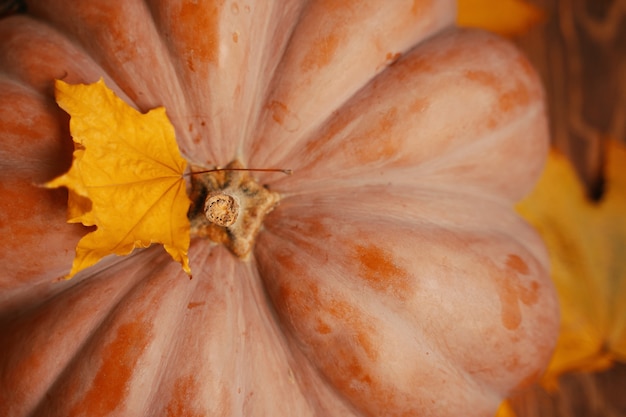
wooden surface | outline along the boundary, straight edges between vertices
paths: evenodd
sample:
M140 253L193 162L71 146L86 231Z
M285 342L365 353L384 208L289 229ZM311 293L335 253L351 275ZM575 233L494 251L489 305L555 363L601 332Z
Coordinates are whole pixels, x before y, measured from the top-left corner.
M518 45L525 51L540 73L546 86L554 143L574 161L590 195L597 198L601 195L603 185L602 166L605 138L612 137L626 141L626 0L528 0L546 11L545 21L517 40Z
M529 57L542 76L546 89L554 144L568 155L575 164L591 198L599 200L605 187L610 187L611 183L605 183L603 176L604 143L609 136L626 142L626 0L528 0L546 11L546 20L516 41ZM536 387L514 399L513 404L518 417L605 417L626 416L626 365L618 365L607 371L595 374L573 374L562 377L560 392L551 395Z
M556 416L563 417L617 417L626 416L626 364L617 364L608 371L592 374L570 374L561 378L559 391L551 394L538 387L534 387L517 397L512 399L512 405L518 417L552 417Z

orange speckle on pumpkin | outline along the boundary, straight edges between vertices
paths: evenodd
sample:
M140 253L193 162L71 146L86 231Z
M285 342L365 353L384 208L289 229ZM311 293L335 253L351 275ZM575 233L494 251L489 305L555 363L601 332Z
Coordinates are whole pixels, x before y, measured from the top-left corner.
M501 83L498 77L494 74L486 71L480 70L466 70L463 75L469 80L474 81L483 85L484 86L497 89Z
M360 264L359 275L372 289L391 294L401 299L405 299L405 295L408 290L409 284L409 276L407 272L396 264L391 253L385 249L376 246L372 244L368 245L355 245L354 252L355 260Z
M413 15L418 16L426 14L429 11L426 9L432 8L432 5L433 1L431 0L414 0L413 3L411 11Z
M296 132L300 126L300 120L295 113L294 113L283 103L279 101L274 100L269 103L267 107L271 113L272 119L278 123L286 130L290 132Z
M472 70L467 70L464 74L467 79L478 83L485 87L489 88L496 91L498 95L498 106L500 111L505 112L509 112L516 108L527 106L531 99L531 94L526 86L520 81L516 80L513 87L506 85L504 80L497 75L486 71Z
M316 155L311 159L318 162L320 158L324 158L324 147L331 143L332 141L337 139L337 137L342 130L346 129L349 124L354 120L352 116L342 114L341 117L332 120L328 125L323 135L315 138L315 139L308 142L305 146L304 153L310 155Z
M137 365L147 346L151 335L151 328L144 322L139 319L134 322L124 324L118 329L115 339L103 348L101 359L101 365L82 400L75 404L71 411L69 416L88 416L93 417L110 415L123 401L128 392L130 381L135 370L140 369Z
M323 13L327 15L335 15L343 13L358 5L358 0L345 0L341 1L331 0L319 0L316 5L319 6Z
M521 292L520 297L521 301L526 305L530 306L535 304L538 300L539 296L539 290L540 286L537 281L531 281L528 288L524 287L521 288Z
M502 111L507 112L518 107L527 106L531 99L530 94L528 90L521 82L517 82L514 88L505 92L503 92L499 98L499 106Z
M370 336L370 332L366 331L361 331L357 333L356 338L360 346L366 354L368 358L374 361L378 358L378 351L371 337Z
M30 219L37 208L44 202L48 208L48 204L56 209L65 205L67 201L67 191L63 190L46 190L35 186L27 181L21 181L13 179L0 182L0 192L3 196L2 207L2 217L0 217L3 227L7 226L11 230L14 223L25 221L23 226L31 228L26 220ZM15 234L22 232L16 229ZM41 233L40 230L35 233Z
M283 280L278 286L269 288L276 307L282 314L278 315L283 319L292 318L287 323L294 329L304 346L308 346L306 354L319 365L320 370L338 391L367 414L373 410L396 409L407 400L405 395L398 392L397 388L383 379L378 378L377 372L383 366L380 351L381 336L371 316L357 305L336 297L332 290L319 287L310 269L303 267L293 253L286 251L275 258L278 263L296 279ZM364 260L364 267L372 271L401 271L386 253L371 247L364 246L361 254L367 258L367 253L373 251L377 254ZM417 415L417 411L412 409L400 415ZM382 261L377 263L375 257L382 257ZM334 355L327 355L330 350Z
M172 393L171 399L170 399L166 409L167 413L167 417L201 417L206 415L206 413L195 410L193 406L196 402L196 397L198 397L198 391L197 384L194 377L190 374L189 376L181 377L176 380Z
M278 308L286 309L288 311L299 311L300 313L308 316L311 312L314 306L318 304L319 290L314 283L309 283L304 289L300 286L284 283L278 288L276 302ZM289 251L284 253L277 253L275 256L276 261L283 269L291 272L296 277L303 280L308 279L310 271Z
M206 302L191 302L187 304L187 309L191 309L195 308L200 307L206 304Z
M495 274L498 287L498 294L500 298L502 322L505 328L512 330L516 329L521 324L522 318L520 302L527 306L533 305L538 301L540 285L537 281L525 279L531 272L530 268L524 260L519 255L509 254L505 262L505 268L498 268Z
M309 50L306 54L301 63L301 68L304 72L308 71L320 69L328 65L333 58L339 45L340 38L337 35L329 34L318 39Z
M325 322L321 320L318 320L316 327L317 332L321 334L327 334L331 332L332 330L330 326Z
M528 266L521 257L515 254L509 254L507 258L506 265L511 269L512 269L516 272L520 273L524 275L528 275L530 271Z
M332 237L332 233L331 228L324 223L319 217L311 217L303 219L301 231L305 236L313 236L317 238L324 239L328 239Z
M501 320L504 327L509 330L514 330L518 328L522 320L520 307L517 294L511 283L505 278L504 280L501 279L498 286L498 290L501 306Z
M197 64L212 63L216 62L218 57L219 23L220 8L225 1L206 0L202 1L182 1L175 19L177 23L172 26L173 33L171 37L181 40L186 47L182 52L186 59L188 69L193 72Z
M26 351L19 349L22 353L21 357L16 355L12 352L8 343L8 338L4 337L0 342L0 355L11 359L3 369L3 378L7 381L19 381L19 384L15 384L9 389L0 390L0 409L4 406L3 412L9 411L7 415L13 415L11 412L13 408L17 408L21 404L28 398L29 384L43 372L42 365L44 365L45 357L39 349L30 349ZM40 323L45 323L45 318L42 314L38 314L33 321L26 322L31 326L21 326L19 320L15 325L2 328L6 335L10 334L13 336L25 334L28 328L39 328Z
M336 300L332 300L327 303L326 313L327 312L335 318L345 320L353 313L353 307L346 303Z
M357 157L359 162L363 164L369 163L380 160L387 160L397 155L401 144L399 140L400 136L392 134L393 127L397 122L399 116L397 108L391 108L381 115L381 116L370 130L346 142L352 149L352 153Z
M348 303L340 302L336 300L331 300L329 304L329 312L339 319L344 326L350 330L349 343L353 348L360 347L359 351L365 354L368 359L374 361L378 358L379 354L377 347L372 336L376 334L376 332L373 325L365 320L358 309ZM339 339L345 340L345 335L339 335Z
M412 114L420 113L424 111L428 108L429 104L430 103L428 99L421 97L419 97L412 102L409 107L409 112Z

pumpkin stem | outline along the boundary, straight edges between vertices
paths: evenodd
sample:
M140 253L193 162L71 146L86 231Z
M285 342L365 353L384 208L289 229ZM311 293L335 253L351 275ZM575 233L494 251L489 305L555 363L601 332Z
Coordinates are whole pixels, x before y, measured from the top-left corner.
M238 199L233 196L219 192L206 198L204 208L205 217L212 223L225 227L231 226L237 220L239 212L239 206Z
M278 172L291 173L291 170L275 169L244 169L239 161L234 161L224 168L208 170L203 169L195 170L192 166L190 196L192 203L188 215L191 225L191 234L195 237L205 237L217 243L224 244L230 251L241 259L245 259L251 250L264 218L278 203L280 196L260 184L251 176L250 171Z

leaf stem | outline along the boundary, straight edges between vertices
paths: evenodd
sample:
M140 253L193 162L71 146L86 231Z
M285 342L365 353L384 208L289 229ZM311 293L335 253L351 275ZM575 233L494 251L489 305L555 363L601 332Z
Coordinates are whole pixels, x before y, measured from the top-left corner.
M227 171L242 171L263 172L278 172L283 173L287 175L291 175L293 171L291 169L269 168L215 168L213 169L183 173L183 176L190 176L200 174L216 172Z

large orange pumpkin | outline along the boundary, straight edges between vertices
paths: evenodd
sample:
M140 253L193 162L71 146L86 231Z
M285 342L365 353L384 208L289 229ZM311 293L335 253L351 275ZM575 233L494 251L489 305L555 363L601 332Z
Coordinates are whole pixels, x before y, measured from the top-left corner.
M28 14L0 20L0 226L2 239L0 293L0 416L490 416L504 397L540 376L555 342L558 316L544 249L538 237L513 211L513 204L530 190L544 163L547 139L542 92L531 66L512 46L491 34L454 28L454 0L376 1L72 0L28 0ZM163 104L176 128L178 144L187 159L200 166L224 166L235 159L250 167L292 168L295 174L256 173L256 180L281 196L280 204L265 218L251 254L243 260L205 237L194 237L190 250L193 280L157 246L120 258L109 258L68 281L52 282L69 271L77 241L87 230L66 223L67 193L36 186L67 170L72 156L67 116L53 102L53 79L91 83L101 77L130 104L143 111Z

